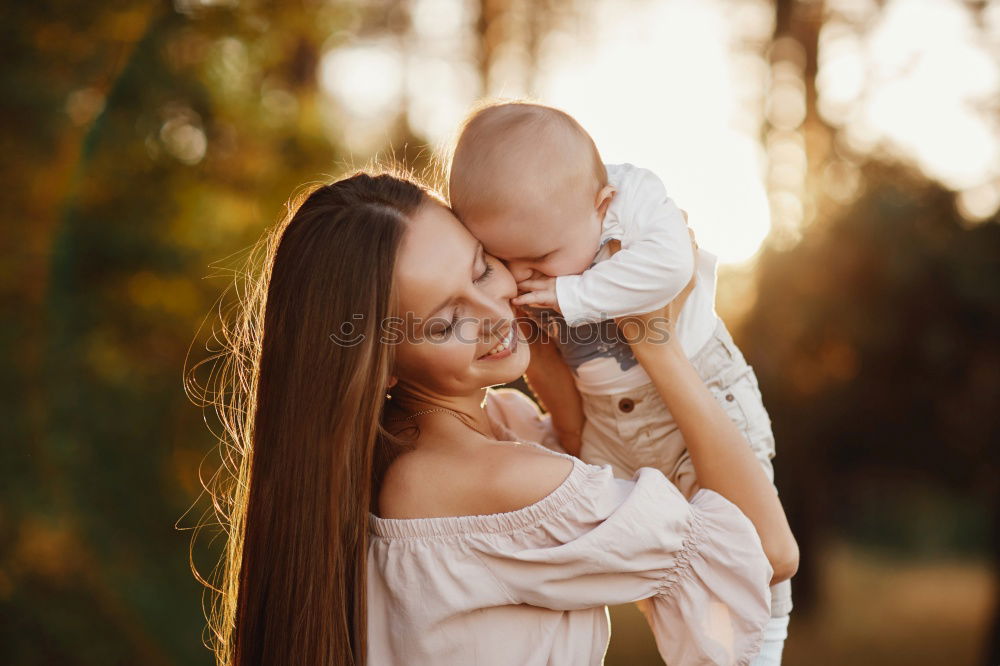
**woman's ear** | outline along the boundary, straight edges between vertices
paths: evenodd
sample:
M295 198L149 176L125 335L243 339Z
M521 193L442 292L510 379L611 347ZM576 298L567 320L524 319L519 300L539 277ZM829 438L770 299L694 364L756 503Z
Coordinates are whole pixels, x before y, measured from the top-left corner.
M386 397L392 397L387 393L391 388L397 384L398 380L396 376L391 376L388 381L386 388Z
M598 193L595 202L595 206L600 218L603 220L609 206L617 191L615 187L609 184L602 187Z

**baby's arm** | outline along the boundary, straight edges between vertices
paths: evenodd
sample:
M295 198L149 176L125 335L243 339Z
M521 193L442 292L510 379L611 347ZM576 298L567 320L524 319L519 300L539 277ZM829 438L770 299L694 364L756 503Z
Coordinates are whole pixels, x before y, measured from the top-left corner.
M536 324L529 322L532 330L528 336L531 359L525 373L525 378L530 388L546 411L551 414L553 427L564 450L574 456L579 456L584 419L582 401L570 370L561 357L553 341L543 337Z
M695 257L684 214L667 195L664 185L656 175L646 169L637 169L636 182L617 195L631 197L622 211L622 224L635 227L623 240L622 249L612 257L599 263L578 275L559 276L555 280L555 288L559 309L569 326L601 321L609 318L652 311L673 300L691 280L695 269Z

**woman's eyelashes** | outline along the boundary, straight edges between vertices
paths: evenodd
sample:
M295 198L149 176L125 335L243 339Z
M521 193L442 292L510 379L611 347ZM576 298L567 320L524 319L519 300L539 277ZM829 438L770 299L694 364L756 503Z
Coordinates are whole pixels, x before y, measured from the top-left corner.
M489 260L484 260L486 267L482 274L474 281L477 284L479 284L487 279L492 274L494 269L492 264Z
M451 320L448 326L435 332L436 335L446 335L450 333L456 324L457 324L460 312L459 308L456 308L454 312ZM475 284L480 284L490 277L494 270L493 264L489 261L485 260L486 267L482 273L474 281Z

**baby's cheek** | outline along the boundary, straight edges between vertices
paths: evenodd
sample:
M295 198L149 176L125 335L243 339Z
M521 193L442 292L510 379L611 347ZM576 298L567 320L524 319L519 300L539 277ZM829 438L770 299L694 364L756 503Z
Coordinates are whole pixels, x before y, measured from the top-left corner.
M593 255L587 256L583 254L578 254L574 256L567 255L554 262L547 266L544 271L548 276L555 277L563 275L573 275L581 273L588 268L592 262Z

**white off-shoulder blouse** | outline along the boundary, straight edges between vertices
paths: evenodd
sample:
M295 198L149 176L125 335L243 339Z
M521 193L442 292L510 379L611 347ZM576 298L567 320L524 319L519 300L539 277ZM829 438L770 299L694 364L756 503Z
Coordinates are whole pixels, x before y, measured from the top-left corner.
M511 440L533 444L575 461L569 475L550 495L520 510L498 514L412 519L370 518L372 536L368 556L368 663L372 666L572 666L602 664L611 632L606 606L651 598L653 631L660 654L669 666L747 664L760 648L762 630L770 617L769 581L773 574L753 525L736 506L712 490L700 489L689 502L657 469L643 468L629 481L614 478L610 466L595 467L559 451L549 420L526 395L514 389L488 389L486 411L498 432Z

